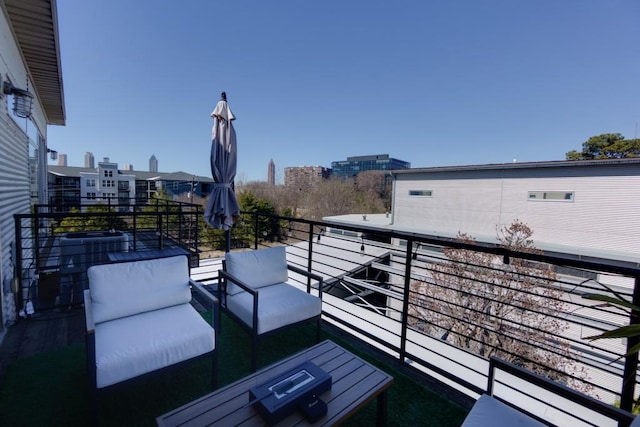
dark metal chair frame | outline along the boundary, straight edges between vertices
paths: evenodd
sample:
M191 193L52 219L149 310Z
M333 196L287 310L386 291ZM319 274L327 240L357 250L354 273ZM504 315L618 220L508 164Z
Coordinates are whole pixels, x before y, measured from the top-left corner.
M516 406L512 403L494 394L494 384L496 381L496 371L502 371L507 373L570 401L576 403L593 411L606 416L618 422L620 427L627 426L634 420L634 415L628 412L570 388L560 383L494 356L489 358L489 371L486 394L511 407L544 424L551 425L548 421L530 412ZM542 402L562 412L566 412L552 402ZM528 395L531 399L541 401L536 396Z
M223 269L218 271L218 298L220 302L220 307L222 311L242 327L251 337L251 369L254 373L257 368L257 354L259 338L312 321L316 320L316 343L320 342L320 333L322 312L318 315L298 322L292 323L258 335L258 325L259 289L254 289L249 285L230 274L226 270L226 263L223 259ZM229 280L253 296L253 310L252 325L248 325L234 313L228 309L226 304L227 286ZM307 286L306 292L311 295L311 280L316 280L318 283L318 297L322 302L322 295L323 279L321 276L293 265L287 263L287 269L307 277Z
M97 388L96 371L95 328L91 303L89 299L90 291L85 289L84 294L84 309L86 329L87 371L91 416L94 422L98 420L97 413L97 402L99 392L126 385L167 371L181 368L183 366L201 359L211 357L211 366L212 370L211 383L212 390L217 389L218 349L218 334L220 314L219 303L218 299L203 287L201 284L190 279L191 290L196 292L203 297L211 306L212 311L211 324L214 330L214 340L215 346L212 351L135 377L101 388Z

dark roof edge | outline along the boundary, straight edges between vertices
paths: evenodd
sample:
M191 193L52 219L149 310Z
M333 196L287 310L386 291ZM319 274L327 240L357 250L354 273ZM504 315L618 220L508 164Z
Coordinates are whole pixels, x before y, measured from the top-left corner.
M468 165L452 166L440 166L420 168L402 169L390 171L393 174L429 173L442 172L463 171L486 170L521 169L547 168L564 167L597 166L628 165L640 165L640 158L624 158L620 159L577 160L546 161L538 162L505 163L493 164Z

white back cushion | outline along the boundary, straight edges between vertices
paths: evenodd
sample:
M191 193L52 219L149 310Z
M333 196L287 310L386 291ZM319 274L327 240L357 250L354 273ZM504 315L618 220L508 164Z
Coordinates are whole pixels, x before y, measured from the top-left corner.
M255 289L266 286L286 282L288 277L285 245L275 247L250 251L229 253L225 254L225 259L226 271ZM227 288L227 293L232 296L238 293L242 290L231 282L229 282Z
M186 255L166 258L93 266L88 269L89 286L93 308L94 321L98 323L185 303L191 300L189 281L188 261Z

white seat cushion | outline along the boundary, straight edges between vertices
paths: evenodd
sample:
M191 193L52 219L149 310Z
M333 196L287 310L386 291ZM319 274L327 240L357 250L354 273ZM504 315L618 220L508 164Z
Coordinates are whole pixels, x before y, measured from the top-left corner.
M538 421L502 402L484 393L476 402L462 424L462 427L544 427L546 425Z
M213 329L189 303L97 324L95 331L97 388L102 388L200 355L212 351L215 347L215 337Z
M241 252L232 252L225 254L225 270L230 274L255 289L288 281L288 273L286 257L286 250L284 246L278 246L270 248ZM227 295L235 295L243 290L230 281L227 286Z
M320 299L285 283L259 288L258 323L258 335L274 330L286 325L301 321L320 315L322 308L322 303ZM241 319L246 325L252 326L253 304L253 296L245 291L227 298L227 308Z
M91 292L94 322L98 323L157 309L189 302L191 298L189 279L188 261L186 255L167 258L92 266L88 270L89 285Z

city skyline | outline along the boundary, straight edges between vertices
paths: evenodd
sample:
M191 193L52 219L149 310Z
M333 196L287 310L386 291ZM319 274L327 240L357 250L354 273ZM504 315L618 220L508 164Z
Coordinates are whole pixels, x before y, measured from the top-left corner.
M210 174L211 112L224 90L234 113L238 144L238 180L247 181L267 179L266 163L273 157L279 178L287 165L330 165L330 161L355 155L390 152L397 158L410 160L413 167L562 160L567 151L578 149L590 136L618 132L629 138L637 137L640 87L638 46L640 3L632 0L571 2L513 2L505 1L415 2L392 8L381 2L302 4L287 0L267 4L251 0L242 3L218 4L197 0L179 5L161 5L150 1L62 2L57 4L67 123L65 127L50 126L47 141L49 148L68 155L69 164L78 164L88 148L99 158L107 156L122 164L146 165L151 152L161 160L160 170L189 170L199 175ZM217 46L234 41L223 53Z

